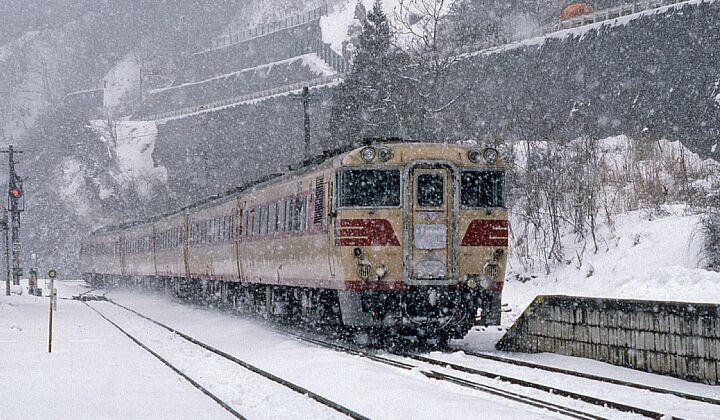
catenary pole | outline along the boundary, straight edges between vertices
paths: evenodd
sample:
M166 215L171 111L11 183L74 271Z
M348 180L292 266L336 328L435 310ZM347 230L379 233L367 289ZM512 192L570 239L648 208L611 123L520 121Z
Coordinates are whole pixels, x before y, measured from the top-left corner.
M309 106L310 98L309 87L305 86L307 87L303 87L302 94L303 105L304 123L304 144L305 148L304 153L306 159L310 158L310 121Z

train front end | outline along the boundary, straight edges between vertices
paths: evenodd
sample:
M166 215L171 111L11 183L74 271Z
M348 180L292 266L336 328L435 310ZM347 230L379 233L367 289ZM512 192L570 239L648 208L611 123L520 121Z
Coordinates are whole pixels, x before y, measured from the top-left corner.
M425 143L371 144L345 156L336 174L334 223L335 243L340 254L345 290L338 292L344 325L385 330L419 337L460 338L474 325L500 325L501 299L507 256L508 234L507 210L504 201L505 162L495 149Z

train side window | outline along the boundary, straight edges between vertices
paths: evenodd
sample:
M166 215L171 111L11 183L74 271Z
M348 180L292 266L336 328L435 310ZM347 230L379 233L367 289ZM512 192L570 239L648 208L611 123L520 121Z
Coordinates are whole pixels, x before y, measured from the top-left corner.
M310 219L312 200L313 198L311 194L308 194L305 199L305 209L304 226L304 230L309 230L310 226Z
M261 231L260 232L261 236L265 236L267 234L268 222L268 208L269 207L265 206L261 209L260 218L261 216L260 223L260 227Z
M242 221L241 219L242 227L242 234L245 236L249 236L249 231L250 227L249 220L250 215L250 211L244 211L242 215Z
M257 208L253 213L253 227L254 233L256 236L260 234L261 228L260 230L261 214L261 209Z
M285 202L285 210L286 208L285 215L285 231L287 232L291 232L292 230L292 198L290 199L286 199Z
M225 240L228 241L232 239L233 231L233 217L233 215L226 216L226 225Z
M297 197L293 198L291 207L292 213L292 231L300 231L301 227L302 216L303 208L303 202L302 197Z
M277 231L280 233L284 232L285 220L285 201L283 200L278 203Z
M275 233L276 229L277 221L277 204L274 203L269 206L268 227L268 233L270 234Z

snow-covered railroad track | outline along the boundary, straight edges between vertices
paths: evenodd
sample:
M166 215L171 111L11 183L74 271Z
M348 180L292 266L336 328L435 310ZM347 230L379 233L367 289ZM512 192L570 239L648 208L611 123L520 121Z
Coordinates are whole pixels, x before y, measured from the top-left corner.
M672 395L690 401L696 401L720 406L720 400L712 397L697 395L654 386L633 382L582 372L534 363L512 358L486 353L476 352L464 349L458 348L453 350L464 352L466 355L482 359L536 369L602 382L648 391L655 393ZM447 362L440 361L443 365Z
M584 419L604 419L604 416L584 411L509 390L507 388L484 384L407 362L408 359L430 364L429 359L422 356L407 353L397 354L398 358L387 357L355 347L328 342L323 340L283 330L283 333L301 340L327 348L366 358L373 361L406 370L415 370L428 378L439 380L490 394L535 407L541 408L573 418ZM457 369L451 364L443 362L436 365L441 365L443 369L457 370L479 376L545 392L554 396L559 396L568 398L606 409L611 409L630 414L655 419L674 419L683 420L679 417L669 416L665 414L633 406L543 385L538 383L516 379L469 369Z
M336 418L338 413L351 418L366 420L366 417L309 390L274 375L178 331L129 308L109 300L103 303L85 304L138 345L211 398L236 418L247 418L234 408L246 406L253 397L258 401L251 407L255 411L246 415L257 418L260 414L265 417L288 417L298 416L302 413L313 418ZM239 370L248 370L269 380L270 384L259 384L256 378L251 378L244 383L237 378L248 377L247 372L236 372ZM277 397L283 393L278 391L277 386L288 388L296 393L291 396ZM249 388L250 392L232 395L232 388ZM307 398L311 399L323 405L321 409L309 407ZM124 328L117 323L118 318L124 318L124 322L131 325ZM192 362L190 367L179 367L182 362ZM268 401L273 401L275 407L266 407ZM285 410L281 413L273 412L272 408ZM115 312L112 319L107 316L109 312ZM157 329L163 329L164 333L158 335ZM154 351L151 347L161 347L159 351ZM97 308L104 306L102 311Z

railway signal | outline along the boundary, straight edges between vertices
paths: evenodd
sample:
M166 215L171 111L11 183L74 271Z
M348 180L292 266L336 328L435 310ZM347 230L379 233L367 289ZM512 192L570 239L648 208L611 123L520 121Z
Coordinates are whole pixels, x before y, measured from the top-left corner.
M11 181L9 188L9 194L11 199L19 199L22 197L23 193L22 181L19 177L15 177L15 179Z

